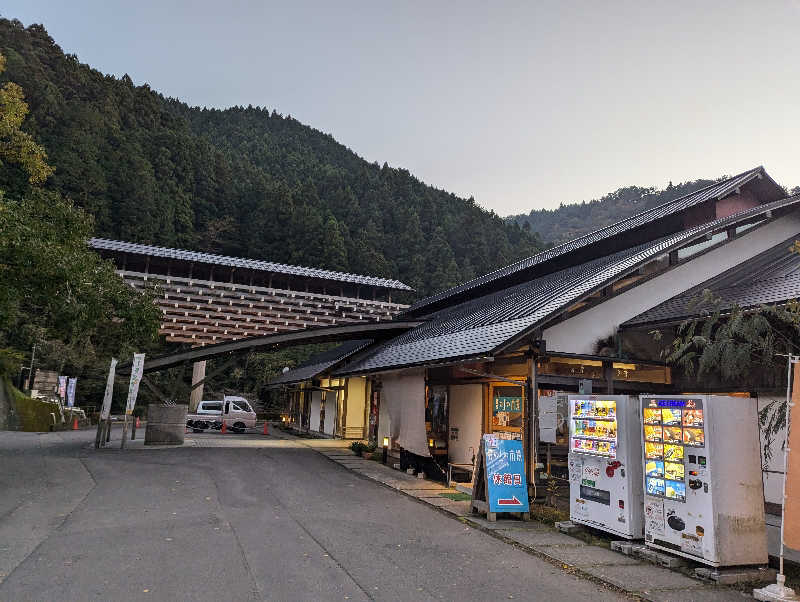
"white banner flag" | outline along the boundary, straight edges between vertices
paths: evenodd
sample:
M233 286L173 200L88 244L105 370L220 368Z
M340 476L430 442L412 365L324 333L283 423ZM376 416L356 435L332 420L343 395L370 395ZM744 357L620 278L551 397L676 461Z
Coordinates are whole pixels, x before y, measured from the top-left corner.
M145 354L134 354L133 360L128 394L126 408L126 414L131 415L135 406L137 395L143 372Z
M69 378L67 388L67 407L74 407L76 386L77 378Z
M100 418L104 420L108 419L112 402L115 373L115 369L117 362L117 358L112 358L111 360L107 383L104 395Z
M66 398L67 380L67 376L60 375L58 378L58 393L60 398L63 402Z

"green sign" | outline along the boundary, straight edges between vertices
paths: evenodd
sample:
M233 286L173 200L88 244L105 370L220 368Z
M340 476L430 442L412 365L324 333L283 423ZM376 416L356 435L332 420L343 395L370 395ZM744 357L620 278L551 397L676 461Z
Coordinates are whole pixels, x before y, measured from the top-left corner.
M494 397L494 413L503 412L522 412L522 397Z

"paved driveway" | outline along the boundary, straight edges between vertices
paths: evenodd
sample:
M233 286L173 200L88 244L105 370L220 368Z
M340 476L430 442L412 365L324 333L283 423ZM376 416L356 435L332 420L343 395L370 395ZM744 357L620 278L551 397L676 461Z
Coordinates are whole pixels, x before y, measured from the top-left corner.
M235 447L196 446L163 450L91 450L92 431L56 434L0 433L0 600L85 600L89 599L200 600L482 600L495 599L554 600L619 600L619 595L484 534L415 501L358 476L299 443L266 438L247 446L241 438Z

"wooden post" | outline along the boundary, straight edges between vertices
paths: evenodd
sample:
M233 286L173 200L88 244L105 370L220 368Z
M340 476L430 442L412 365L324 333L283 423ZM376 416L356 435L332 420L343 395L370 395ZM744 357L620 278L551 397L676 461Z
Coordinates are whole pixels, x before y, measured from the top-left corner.
M98 416L97 431L95 441L95 449L99 449L101 445L103 437L103 425L104 421Z
M606 393L612 395L614 394L614 377L613 362L603 362L603 367L604 377L606 381Z
M125 449L125 441L127 436L128 426L128 419L127 408L124 415L123 430L121 441L120 449Z

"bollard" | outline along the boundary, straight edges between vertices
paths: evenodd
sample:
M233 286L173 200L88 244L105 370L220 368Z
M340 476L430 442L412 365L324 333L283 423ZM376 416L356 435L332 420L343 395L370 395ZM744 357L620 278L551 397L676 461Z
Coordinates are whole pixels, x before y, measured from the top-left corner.
M268 435L268 422L265 421L263 427L263 435Z

